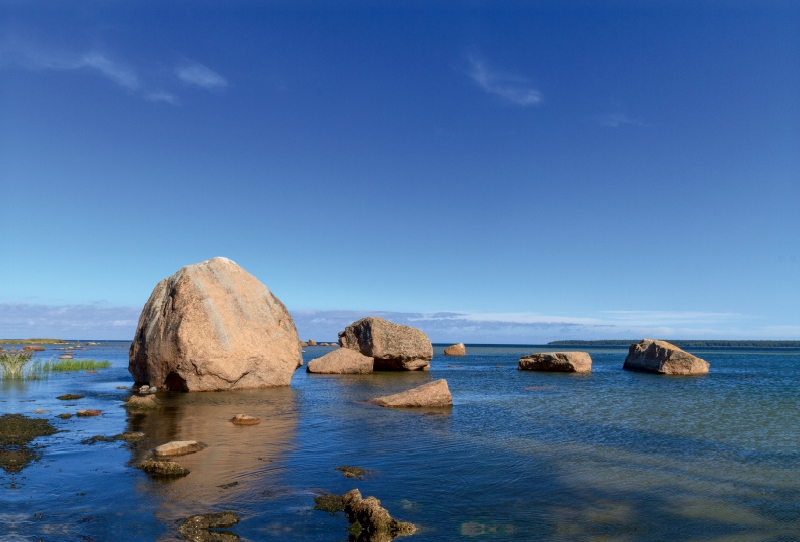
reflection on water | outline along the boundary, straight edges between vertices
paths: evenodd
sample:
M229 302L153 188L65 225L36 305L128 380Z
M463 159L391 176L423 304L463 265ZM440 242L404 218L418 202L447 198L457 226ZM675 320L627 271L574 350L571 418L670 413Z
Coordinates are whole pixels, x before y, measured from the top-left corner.
M146 498L160 500L158 515L162 520L171 520L224 507L232 501L255 500L273 484L275 476L281 472L285 453L295 445L298 410L294 391L288 388L197 393L172 393L158 394L163 407L157 410L129 414L128 430L144 432L148 440L132 448L131 466L152 457L151 447L176 440L197 440L208 446L199 452L172 458L192 472L186 477L164 481L140 478L134 488ZM261 418L260 424L249 426L233 425L229 420L240 412Z
M800 539L800 404L796 398L800 375L800 350L696 351L711 363L711 374L700 377L666 377L621 371L626 349L593 349L593 373L586 375L547 374L516 371L517 359L535 349L511 347L468 347L468 355L453 362L437 348L430 372L331 376L296 372L291 388L211 393L158 394L163 407L152 413L131 413L120 407L131 391L116 386L130 383L125 346L92 355L113 361L114 368L96 375L63 374L46 381L2 388L1 410L33 416L37 409L61 432L35 440L42 458L25 469L12 490L9 476L0 473L0 538L26 540L168 540L177 536L177 518L231 508L243 519L231 529L245 540L347 540L346 518L313 510L313 497L323 493L342 494L354 488L378 498L394 518L415 523L419 530L409 541L458 540L623 541L656 540L776 541ZM133 468L156 445L181 439L204 441L207 449L174 459L193 471L186 477L162 483ZM455 399L452 409L413 410L387 409L364 403L369 398L395 393L444 377ZM87 442L94 435L111 436L124 431L142 431L148 436L143 443ZM82 408L102 409L101 417L58 419L57 413ZM227 421L239 412L261 418L259 426L235 426ZM371 471L363 480L346 478L335 468L346 465ZM86 396L70 404L54 398L69 392ZM329 351L309 346L305 361Z

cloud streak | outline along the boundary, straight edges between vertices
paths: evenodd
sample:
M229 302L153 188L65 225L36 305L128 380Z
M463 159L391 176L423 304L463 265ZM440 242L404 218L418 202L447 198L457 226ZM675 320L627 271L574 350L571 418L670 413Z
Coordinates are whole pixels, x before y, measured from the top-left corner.
M799 326L753 327L754 318L732 313L681 311L609 311L597 313L592 317L555 316L526 312L479 312L475 311L423 312L364 311L356 310L297 310L291 312L301 338L335 342L340 331L353 322L366 316L378 316L393 322L419 328L426 332L434 343L542 344L555 340L629 339L652 338L694 339L791 339L798 336ZM102 303L56 306L14 303L0 303L0 338L52 337L67 339L85 339L130 340L134 334L142 307L111 307Z
M228 82L224 77L205 66L196 62L191 62L177 68L176 73L179 79L185 83L198 86L210 91L216 91L224 89L228 86Z
M123 61L114 58L110 54L94 50L82 53L74 53L62 50L49 49L13 35L5 38L0 44L0 69L15 66L22 69L36 72L45 71L85 71L95 73L111 81L129 93L151 102L161 102L179 106L178 97L173 93L158 87L178 84L174 77L184 83L200 87L209 91L218 91L228 87L228 81L218 73L197 62L185 60L171 71L174 76L166 79L156 70L150 70L150 79L161 77L160 84L143 82L142 78L136 70Z
M469 74L475 83L486 92L499 96L506 101L519 106L529 106L541 103L543 95L531 85L530 81L526 78L498 72L490 68L484 61L474 58L469 58L471 68Z
M609 127L616 128L622 125L629 125L641 127L647 127L650 125L637 118L628 117L625 113L617 112L615 113L610 113L603 116L599 119L601 125Z

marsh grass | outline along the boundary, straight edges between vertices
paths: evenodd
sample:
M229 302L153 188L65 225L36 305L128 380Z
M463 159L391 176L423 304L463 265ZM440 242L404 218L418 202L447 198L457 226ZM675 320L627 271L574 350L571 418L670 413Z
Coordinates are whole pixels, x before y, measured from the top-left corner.
M111 368L111 362L107 360L92 360L94 359L48 361L32 360L34 353L29 351L0 351L0 379L5 380L45 379L53 372L65 372Z

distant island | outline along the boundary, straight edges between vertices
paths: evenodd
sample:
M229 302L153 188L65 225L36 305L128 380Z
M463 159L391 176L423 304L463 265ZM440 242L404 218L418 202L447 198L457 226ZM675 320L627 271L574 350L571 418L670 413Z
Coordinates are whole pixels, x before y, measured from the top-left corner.
M33 338L31 339L0 339L0 344L67 344L68 342L61 339L43 338Z
M800 341L780 340L673 340L669 339L666 341L679 347L767 347L800 348ZM558 341L547 342L547 346L627 346L639 342L639 340L596 340L592 341L576 340L562 340Z

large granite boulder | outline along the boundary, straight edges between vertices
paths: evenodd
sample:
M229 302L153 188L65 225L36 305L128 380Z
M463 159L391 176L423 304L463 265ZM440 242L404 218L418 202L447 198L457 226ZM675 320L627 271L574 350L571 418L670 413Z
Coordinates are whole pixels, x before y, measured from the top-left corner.
M671 375L684 375L705 374L709 372L709 363L702 359L692 355L665 341L645 339L638 343L631 345L623 366L627 370L648 372Z
M165 390L202 391L259 388L288 385L295 370L302 365L302 354L295 325L285 306L259 281L236 264L225 258L216 258L204 262L187 266L157 284L142 312L129 354L129 371L137 383L145 383Z
M523 370L553 372L565 372L584 373L591 372L592 362L590 355L586 352L551 352L549 353L536 353L520 358L518 365L518 370Z
M330 352L322 357L311 360L306 367L307 372L311 373L326 374L369 374L373 372L373 359L353 350L345 348L341 348Z
M440 379L403 392L391 395L369 399L368 402L385 407L398 408L421 407L437 407L452 406L452 397L445 379Z
M460 344L455 344L445 348L444 353L447 356L466 356L466 351L464 343L458 343Z
M358 351L365 356L374 358L374 370L430 370L430 361L433 356L433 350L430 340L424 332L412 327L392 323L378 317L367 317L355 322L339 333L339 342L342 347Z

